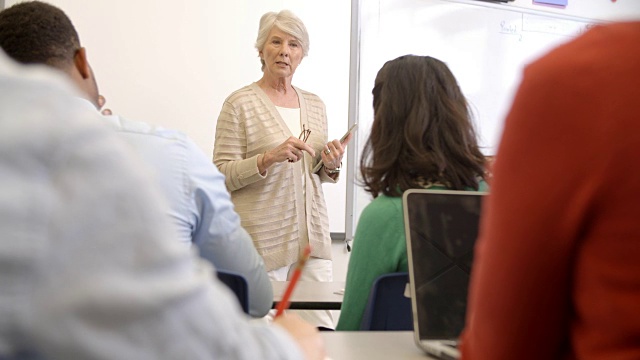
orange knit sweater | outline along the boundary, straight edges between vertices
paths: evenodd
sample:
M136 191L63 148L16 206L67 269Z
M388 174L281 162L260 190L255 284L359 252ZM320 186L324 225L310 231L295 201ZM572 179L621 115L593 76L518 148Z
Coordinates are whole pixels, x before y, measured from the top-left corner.
M640 359L640 22L609 25L592 29L581 37L553 51L528 67L506 123L494 170L491 194L485 207L471 284L467 324L463 337L463 359L537 359Z

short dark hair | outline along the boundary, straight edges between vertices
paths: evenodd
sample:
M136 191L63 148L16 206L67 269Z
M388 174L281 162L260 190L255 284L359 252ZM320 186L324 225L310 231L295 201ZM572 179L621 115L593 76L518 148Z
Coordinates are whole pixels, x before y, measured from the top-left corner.
M71 21L63 11L52 5L38 1L31 1L16 4L0 12L0 45L7 55L20 63L31 64L45 64L61 69L72 63L75 55L80 46L79 37Z
M375 198L381 193L390 196L400 196L406 189L423 187L429 183L438 183L454 190L462 190L467 188L478 189L480 180L484 178L484 156L479 149L467 102L449 68L440 60L426 56L405 55L387 62L378 72L373 90L374 120L369 138L365 144L360 163L361 180L366 190Z

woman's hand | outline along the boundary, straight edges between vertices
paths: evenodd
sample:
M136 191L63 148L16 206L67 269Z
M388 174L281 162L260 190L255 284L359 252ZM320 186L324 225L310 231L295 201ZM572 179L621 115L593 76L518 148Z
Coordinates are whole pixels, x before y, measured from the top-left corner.
M286 140L286 141L274 148L264 153L258 163L260 173L264 173L271 166L276 163L280 163L285 161L292 162L300 161L304 156L303 152L307 152L313 157L315 157L315 151L307 144L301 140L292 136Z
M339 140L335 139L327 143L324 148L321 155L325 170L331 171L336 169L340 167L345 150L346 147L352 138L353 134L351 132L344 141L340 142Z

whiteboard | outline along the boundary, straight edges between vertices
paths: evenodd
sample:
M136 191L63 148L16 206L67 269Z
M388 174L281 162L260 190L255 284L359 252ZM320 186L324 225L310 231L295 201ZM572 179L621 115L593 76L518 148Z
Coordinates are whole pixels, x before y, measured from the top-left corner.
M347 210L347 221L353 221L353 226L346 229L354 229L360 214L372 198L357 183L360 154L369 133L373 117L372 98L371 92L376 74L385 62L405 54L426 55L440 59L450 67L470 105L482 150L487 155L495 155L502 130L503 122L521 78L524 66L557 46L574 38L589 29L596 22L583 18L560 16L511 7L487 6L480 2L455 2L440 0L362 0L360 11L360 39L357 119L359 127L355 165L356 180L348 183L347 196L353 198L353 208ZM354 234L347 232L346 239L351 239Z

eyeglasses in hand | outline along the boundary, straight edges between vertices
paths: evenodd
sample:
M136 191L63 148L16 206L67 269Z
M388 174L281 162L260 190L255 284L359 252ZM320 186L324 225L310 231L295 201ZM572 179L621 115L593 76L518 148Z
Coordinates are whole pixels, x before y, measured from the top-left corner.
M306 143L310 135L311 131L310 129L306 129L304 123L303 125L303 129L299 136L299 139Z

